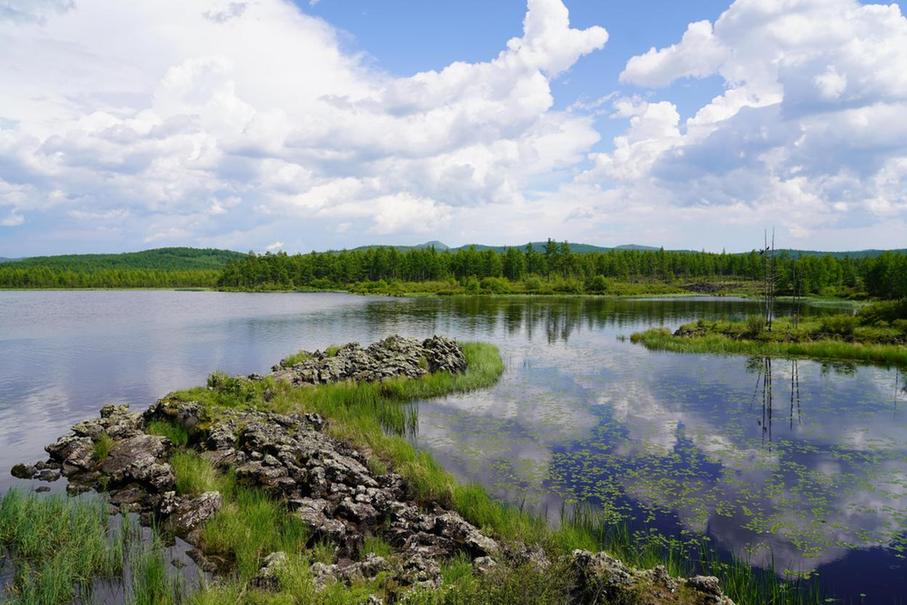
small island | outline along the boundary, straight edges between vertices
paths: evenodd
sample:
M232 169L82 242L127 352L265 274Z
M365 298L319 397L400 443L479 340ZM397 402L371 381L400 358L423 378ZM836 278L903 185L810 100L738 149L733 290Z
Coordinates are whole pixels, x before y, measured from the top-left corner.
M653 350L694 353L740 354L761 356L853 361L907 367L907 299L869 304L855 314L838 314L812 318L784 317L773 320L770 329L762 316L752 316L743 321L701 320L683 325L673 332L666 328L655 328L632 334L631 340Z

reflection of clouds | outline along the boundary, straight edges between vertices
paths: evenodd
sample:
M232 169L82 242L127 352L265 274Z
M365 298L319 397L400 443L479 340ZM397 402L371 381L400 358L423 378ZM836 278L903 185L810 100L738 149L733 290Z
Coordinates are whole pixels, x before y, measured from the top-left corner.
M645 509L674 513L685 528L710 532L719 546L738 552L753 550L754 561L803 570L841 557L849 547L882 544L907 526L907 451L907 416L893 405L894 372L860 366L852 376L823 371L820 363L800 362L802 413L791 418L789 403L790 363L776 361L773 443L762 442L760 397L752 391L757 374L747 372L745 358L657 353L615 339L649 325L681 323L701 316L740 315L750 303L670 301L656 303L587 299L455 299L395 300L337 295L256 295L161 292L0 293L0 304L9 297L33 301L15 312L25 323L0 315L0 460L5 466L42 456L41 447L110 398L127 398L141 405L171 389L200 383L214 367L236 373L260 372L288 353L352 340L367 343L395 332L422 337L438 332L463 339L492 341L500 346L507 370L499 383L491 389L420 403L418 441L460 479L480 482L497 495L545 511L555 523L568 493L552 492L562 470L576 473L577 485L601 487L598 496L628 495ZM586 464L559 466L559 459L570 454ZM677 467L685 457L693 459L689 467Z

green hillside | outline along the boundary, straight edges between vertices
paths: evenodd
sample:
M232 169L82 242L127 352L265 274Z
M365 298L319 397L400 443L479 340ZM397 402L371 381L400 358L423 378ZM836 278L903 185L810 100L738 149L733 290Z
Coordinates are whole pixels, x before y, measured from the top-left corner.
M136 252L113 254L86 254L32 257L8 261L10 267L22 268L39 267L55 270L82 272L91 272L114 269L118 270L141 269L161 271L220 270L231 262L243 258L245 254L233 251L214 249L199 249L184 247L169 247Z

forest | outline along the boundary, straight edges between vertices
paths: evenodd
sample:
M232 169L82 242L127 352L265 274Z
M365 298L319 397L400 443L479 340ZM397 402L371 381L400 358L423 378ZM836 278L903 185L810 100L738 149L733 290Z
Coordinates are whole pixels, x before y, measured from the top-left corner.
M246 258L245 254L226 250L179 247L169 247L137 252L113 254L92 254L34 257L4 262L0 266L0 288L138 288L215 287L221 271L228 263Z
M621 293L620 284L639 282L686 285L727 280L757 281L763 278L766 263L764 255L757 251L736 254L661 250L611 250L603 252L575 253L568 244L549 241L542 252L531 246L506 248L503 252L467 248L449 252L426 248L401 251L390 247L361 250L290 255L283 253L248 256L225 267L218 281L218 287L229 289L276 289L344 287L358 284L359 289L367 289L368 283L391 282L448 282L453 289L462 288L468 291L546 291L552 289L568 293ZM907 254L887 252L871 257L846 257L803 255L781 252L774 256L777 291L782 294L861 296L889 299L907 296Z
M401 250L390 246L292 255L284 253L262 254L183 248L167 248L127 254L38 257L0 264L0 288L109 288L202 287L241 290L343 289L360 292L457 294L462 293L530 293L653 294L688 291L719 292L718 284L741 290L754 289L766 270L766 257L758 251L736 253L619 249L579 253L569 244L549 241L542 247L531 245L499 249L467 247L448 251L430 247ZM872 256L819 255L782 251L774 255L777 293L864 298L895 299L907 296L907 253L887 252Z

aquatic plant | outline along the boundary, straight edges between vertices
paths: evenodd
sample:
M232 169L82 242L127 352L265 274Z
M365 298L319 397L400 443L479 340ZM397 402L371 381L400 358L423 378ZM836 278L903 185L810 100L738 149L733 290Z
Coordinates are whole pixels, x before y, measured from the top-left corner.
M130 581L127 601L139 605L167 605L175 602L179 593L177 580L169 575L160 540L153 531L149 540L144 540L134 521L125 516L111 520L106 502L98 496L67 497L63 495L39 496L14 489L7 492L0 501L0 544L10 549L15 570L13 581L6 594L0 593L0 600L13 605L52 605L72 602L78 598L80 602L90 602L92 583L97 577L115 581L123 578L124 569L128 566Z

